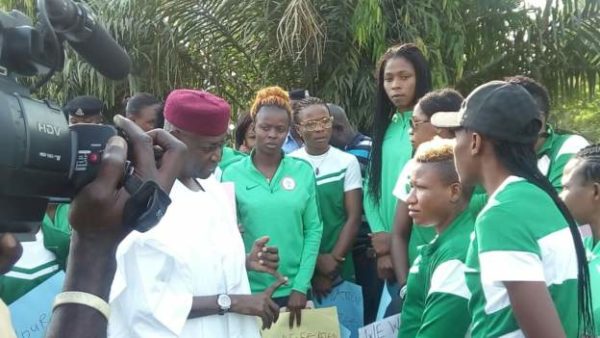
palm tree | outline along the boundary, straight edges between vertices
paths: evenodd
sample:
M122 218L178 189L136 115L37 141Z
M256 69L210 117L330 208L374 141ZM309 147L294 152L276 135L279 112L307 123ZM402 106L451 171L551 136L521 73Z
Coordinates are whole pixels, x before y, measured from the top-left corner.
M64 71L41 94L61 101L77 93L94 93L117 107L122 96L141 90L163 95L176 87L196 87L213 91L229 100L237 111L246 109L256 90L262 86L278 84L288 88L305 87L315 94L345 107L353 121L368 131L375 87L373 74L378 57L391 43L416 42L424 51L430 62L436 87L455 86L465 93L482 82L516 74L532 75L545 83L556 98L567 99L594 94L600 74L600 0L547 0L544 8L528 8L520 0L287 0L283 1L261 0L87 0L89 4L117 39L129 52L134 62L134 69L127 82L106 81L69 50ZM32 13L34 0L0 0L5 8L18 4Z

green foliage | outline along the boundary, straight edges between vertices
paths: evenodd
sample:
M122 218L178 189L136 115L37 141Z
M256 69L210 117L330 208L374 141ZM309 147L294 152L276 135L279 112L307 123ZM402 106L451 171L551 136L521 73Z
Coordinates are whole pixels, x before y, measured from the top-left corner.
M555 125L559 128L578 132L587 138L591 142L596 143L600 142L600 96L586 97L567 100L554 109L552 119ZM600 88L596 88L598 91Z
M163 96L176 87L204 88L221 95L231 102L235 112L246 110L256 91L261 87L276 84L286 88L308 88L313 94L344 106L353 121L364 130L370 125L375 87L374 73L379 56L393 43L415 42L422 48L431 64L435 87L453 86L466 93L483 82L517 74L530 75L546 84L557 102L574 105L576 111L586 111L580 103L587 102L591 107L600 76L600 0L547 0L545 8L528 8L519 0L262 0L87 0L99 18L131 55L134 65L132 75L125 81L115 82L104 79L69 49L65 67L39 95L63 102L74 95L91 94L101 97L118 111L123 97L137 91L146 91ZM17 7L33 14L34 0L0 0L0 5L5 9ZM595 119L594 113L588 119Z

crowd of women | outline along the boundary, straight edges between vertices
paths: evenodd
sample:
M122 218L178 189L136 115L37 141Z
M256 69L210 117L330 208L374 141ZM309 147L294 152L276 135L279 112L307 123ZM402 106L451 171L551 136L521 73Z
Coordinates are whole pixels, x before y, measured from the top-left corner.
M238 122L237 146L249 155L223 168L222 181L234 181L239 219L247 249L257 238L267 235L280 250L280 272L294 282L275 293L276 302L290 308L306 307L308 297L318 298L328 294L341 280L356 281L360 265L353 263L352 247L360 228L363 209L367 222L377 274L393 300L387 313L401 312L400 337L464 337L469 331L472 337L575 337L593 334L600 326L594 327L593 315L600 317L600 288L597 241L600 236L598 202L600 198L600 146L591 145L580 135L554 130L548 122L551 102L544 86L528 77L516 76L484 84L473 91L466 99L453 89L432 90L431 77L425 57L415 45L407 44L390 48L383 56L377 71L377 90L372 133L372 148L363 186L357 157L329 145L336 126L331 105L309 95L290 101L288 94L276 86L260 90L249 115ZM273 282L274 277L249 274L253 292L261 292ZM297 133L301 148L286 154L281 150L287 139ZM374 308L366 308L366 319L374 320ZM368 290L362 290L367 297L374 297Z

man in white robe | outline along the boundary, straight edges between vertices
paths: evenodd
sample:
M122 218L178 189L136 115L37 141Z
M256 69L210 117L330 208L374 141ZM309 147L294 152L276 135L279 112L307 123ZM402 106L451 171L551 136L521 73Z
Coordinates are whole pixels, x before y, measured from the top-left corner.
M212 337L249 338L260 337L256 316L261 317L266 328L277 319L279 309L271 299L272 292L286 281L282 278L263 294L251 296L246 267L276 274L278 257L276 248L265 246L267 239L258 240L248 257L235 220L235 213L224 189L212 174L219 163L229 120L229 105L223 100L206 92L187 90L175 90L169 96L165 104L166 129L188 146L188 159L183 171L170 192L172 202L167 212L156 227L145 233L133 232L121 244L117 252L117 269L111 291L111 315L109 323L109 337L145 338L150 337Z

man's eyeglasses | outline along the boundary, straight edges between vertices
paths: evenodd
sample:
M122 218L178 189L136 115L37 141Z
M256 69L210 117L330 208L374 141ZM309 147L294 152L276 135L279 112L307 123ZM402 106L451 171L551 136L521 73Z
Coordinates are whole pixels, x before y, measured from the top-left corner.
M332 127L333 121L333 117L328 117L318 120L312 120L297 124L305 131L311 132L323 129L328 129Z

